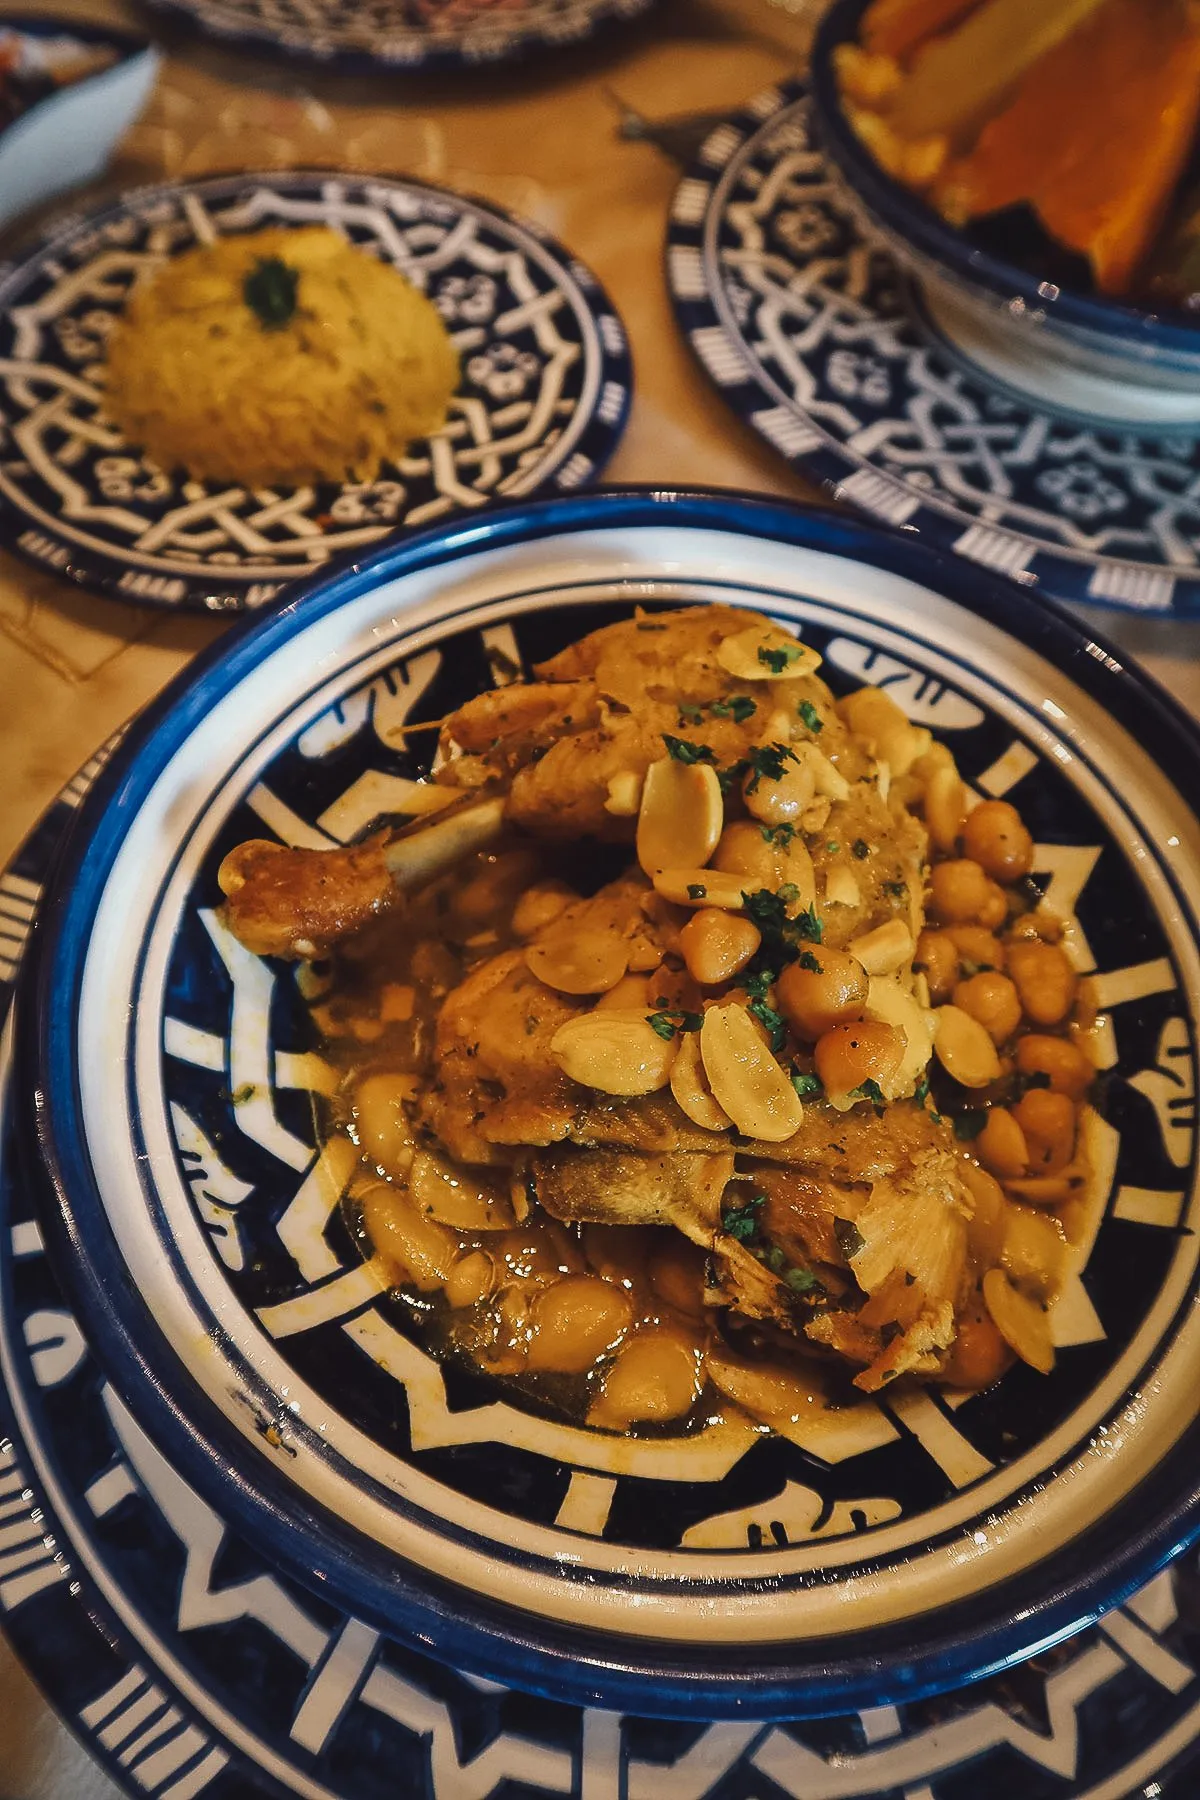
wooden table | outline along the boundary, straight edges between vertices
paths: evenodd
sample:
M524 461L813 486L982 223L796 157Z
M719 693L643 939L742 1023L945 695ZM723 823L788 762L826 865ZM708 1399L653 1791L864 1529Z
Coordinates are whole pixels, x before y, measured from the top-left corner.
M636 367L636 394L630 426L606 479L744 487L804 501L815 494L725 409L675 330L661 270L664 223L678 170L657 148L618 136L618 99L648 117L727 110L802 65L808 33L802 18L757 0L664 0L654 13L601 41L521 68L454 77L365 80L315 74L271 59L234 55L173 32L166 33L167 59L148 111L126 141L98 194L149 181L250 167L335 166L415 175L490 198L542 223L588 262L608 288L628 326ZM224 629L215 619L163 614L95 598L0 553L0 863L9 857L42 809L102 741ZM116 1791L53 1719L0 1641L0 1800L116 1800ZM1095 614L1095 626L1140 659L1200 717L1200 627ZM55 12L122 23L135 17L119 0L59 0Z

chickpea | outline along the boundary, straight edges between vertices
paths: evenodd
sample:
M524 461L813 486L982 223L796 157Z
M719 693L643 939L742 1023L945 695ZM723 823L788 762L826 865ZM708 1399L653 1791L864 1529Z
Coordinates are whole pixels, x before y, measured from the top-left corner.
M1011 943L1008 953L1009 972L1016 985L1026 1017L1034 1024L1048 1026L1060 1023L1072 1009L1078 989L1078 976L1061 947L1030 939Z
M868 997L869 978L862 964L847 951L818 946L809 954L818 968L809 968L798 962L787 965L776 984L778 1006L797 1034L808 1041L814 1041L835 1026L861 1018Z
M1023 1013L1015 985L1007 976L993 972L981 972L958 983L953 990L953 1003L981 1023L997 1045L1004 1043L1019 1026Z
M761 945L761 934L750 920L713 908L697 911L680 931L679 944L689 973L700 985L713 986L730 980L746 966Z
M533 1332L526 1361L528 1369L575 1374L584 1373L619 1340L632 1321L633 1309L628 1293L592 1274L575 1274L551 1284L538 1295L533 1306Z
M1029 1151L1022 1128L1010 1111L1001 1107L989 1108L986 1125L975 1141L975 1151L985 1168L1001 1180L1016 1179L1025 1176L1029 1163Z
M947 925L978 923L990 928L1003 923L1007 913L1007 903L1001 889L991 881L978 863L962 857L935 864L931 872L931 906L938 920Z
M902 1032L890 1024L866 1020L835 1025L817 1040L814 1051L816 1070L826 1090L835 1094L849 1094L869 1079L882 1085L890 1081L899 1068L906 1050L906 1042Z
M945 932L962 960L976 965L979 970L987 969L1003 972L1006 965L1006 954L1003 942L990 931L980 926L964 925L948 927Z
M625 1343L605 1376L602 1391L589 1412L588 1423L617 1431L640 1421L666 1422L688 1411L700 1391L699 1360L695 1344L681 1333L666 1328L648 1328L638 1332Z
M661 1301L692 1319L703 1319L706 1311L704 1298L707 1255L701 1248L673 1232L670 1239L654 1250L649 1265L650 1281L656 1295Z
M941 1371L941 1379L955 1387L976 1391L992 1386L1007 1371L1014 1359L1013 1353L986 1311L973 1309L958 1319L956 1338L949 1356Z
M917 941L914 969L925 973L931 1004L938 1005L948 1001L959 974L959 955L950 933L944 931L924 930Z
M1039 1175L1056 1173L1069 1163L1074 1152L1076 1123L1075 1105L1067 1095L1039 1088L1028 1091L1013 1109L1013 1116L1025 1136L1029 1151L1029 1166L1032 1173Z
M1051 1090L1068 1096L1075 1101L1081 1100L1095 1077L1095 1069L1084 1054L1068 1039L1030 1032L1018 1041L1015 1053L1017 1070L1025 1075L1042 1074L1048 1077Z
M719 871L747 876L747 887L752 883L774 891L783 880L785 863L782 850L767 842L759 825L742 819L726 826L712 860L712 867Z
M1032 865L1033 840L1015 807L1003 800L990 800L982 803L968 814L962 829L962 843L965 854L979 863L987 875L999 883L1012 884L1028 874Z
M469 1307L488 1297L495 1285L496 1273L492 1259L483 1250L474 1250L467 1253L455 1263L446 1280L444 1290L446 1299L451 1308L457 1310Z

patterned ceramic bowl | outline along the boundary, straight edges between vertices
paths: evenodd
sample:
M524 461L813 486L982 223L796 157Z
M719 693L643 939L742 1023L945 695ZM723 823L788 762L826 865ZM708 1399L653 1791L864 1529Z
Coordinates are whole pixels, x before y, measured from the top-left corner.
M1200 741L1169 699L1070 621L995 578L868 527L747 498L653 491L530 504L389 549L223 643L134 727L83 809L45 912L21 1029L29 1081L26 1170L49 1186L59 1262L105 1369L146 1431L274 1563L394 1634L470 1671L546 1693L667 1716L818 1714L935 1691L1054 1641L1130 1593L1195 1533L1200 1337L1192 1101L1200 968L1200 826L1187 796L1200 791ZM1036 835L1035 878L1091 963L1106 1071L1087 1123L1093 1173L1067 1281L1051 1317L1058 1364L1049 1378L1021 1366L976 1398L890 1390L805 1448L728 1423L683 1436L632 1439L565 1424L430 1356L368 1269L338 1210L346 1173L318 1154L313 1125L328 1075L292 966L258 961L221 924L216 869L230 846L267 832L297 846L342 844L403 809L422 764L402 733L640 604L719 599L799 621L838 691L881 682L911 717L943 735L980 792L1012 795Z
M955 345L997 377L1052 404L1112 419L1194 423L1200 416L1200 329L1181 320L1058 287L979 249L919 197L885 172L846 118L833 68L833 53L841 43L857 41L860 21L871 0L835 0L822 22L812 56L812 93L816 120L827 152L869 223L916 276L932 320Z

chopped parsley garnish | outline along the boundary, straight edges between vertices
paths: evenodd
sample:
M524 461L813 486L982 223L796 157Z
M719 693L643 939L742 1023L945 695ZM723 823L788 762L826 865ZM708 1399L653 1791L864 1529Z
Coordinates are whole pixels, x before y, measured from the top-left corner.
M779 781L784 773L784 766L787 761L798 762L796 755L788 746L780 742L750 748L748 762L753 775L746 792L753 794L763 779Z
M930 1085L928 1077L923 1075L918 1082L914 1091L914 1097L919 1105L924 1107L930 1096Z
M784 1017L768 1005L765 999L755 997L750 1000L747 1009L767 1031L772 1052L776 1053L782 1048L786 1035L786 1027Z
M852 845L852 855L858 860L864 860L869 856L870 852L869 846L866 841L861 838L856 838Z
M243 299L265 330L276 330L286 326L296 312L299 272L277 257L259 258L244 280L242 289Z
M760 646L757 651L758 660L775 675L782 675L788 667L801 659L803 655L803 647L797 644L775 647Z
M797 966L809 972L822 973L823 967L817 958L811 951L805 950L800 953L796 959Z
M784 822L776 825L760 825L760 832L765 842L774 847L785 849L789 846L796 833L796 828L789 823Z
M970 1141L979 1136L987 1124L987 1109L978 1109L961 1112L953 1118L954 1136L960 1141Z
M833 1227L835 1239L845 1260L849 1262L861 1251L865 1244L865 1239L854 1222L845 1218L835 1217Z
M763 940L763 954L780 965L798 960L803 943L821 942L822 923L812 904L794 919L789 916L788 909L799 896L794 884L786 884L776 893L763 889L742 892L743 910L759 929Z
M798 704L797 711L800 718L809 731L816 734L822 730L824 721L813 703L809 700L805 699Z
M785 1284L793 1291L800 1294L806 1294L822 1287L817 1278L810 1270L798 1267L793 1267L787 1271L784 1277Z
M723 796L727 796L733 786L745 773L750 765L745 759L741 759L722 769L717 769L717 777Z
M763 967L745 977L741 984L744 989L752 998L765 999L769 988L776 978L776 972L772 969Z
M766 889L759 889L752 892L743 892L742 899L745 913L763 932L766 937L781 938L791 923L788 917L785 902L781 896Z
M822 942L823 924L815 908L815 902L811 904L791 922L793 928L800 938L817 943Z
M753 1195L741 1206L728 1209L722 1213L722 1227L726 1234L741 1242L745 1242L754 1237L758 1229L758 1213L765 1204L767 1196L761 1193Z
M907 884L901 880L890 880L883 883L883 891L893 899L902 900L906 898L908 893Z
M882 1110L885 1104L884 1096L878 1082L873 1078L869 1078L850 1091L851 1099L861 1099L870 1101L878 1110Z
M670 758L686 765L694 765L702 763L715 764L715 754L711 747L664 733L663 740Z
M801 1100L815 1098L823 1094L824 1088L820 1078L814 1073L806 1073L797 1071L792 1073L790 1080L797 1095Z
M842 846L836 841L830 840L826 842L825 848L828 854L838 854Z
M687 1033L699 1031L703 1023L703 1014L673 1010L659 1010L647 1016L647 1021L656 1034L669 1042L678 1033Z
M703 721L703 712L700 706L689 703L680 703L678 709L680 725L700 725Z
M708 710L713 717L728 718L739 724L745 722L754 715L757 709L755 701L748 696L738 695L725 700L720 700L710 703Z
M691 883L687 885L687 893L689 898L693 900L700 900L707 897L707 888L704 884L696 883Z

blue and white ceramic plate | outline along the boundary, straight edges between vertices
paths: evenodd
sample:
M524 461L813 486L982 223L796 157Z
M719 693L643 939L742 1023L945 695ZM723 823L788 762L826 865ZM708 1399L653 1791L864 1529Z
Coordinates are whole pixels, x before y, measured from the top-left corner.
M378 73L489 65L586 41L609 24L644 13L654 0L151 0L158 10L183 19L210 36L242 48L268 51L355 72Z
M436 1644L460 1668L572 1699L642 1711L788 1717L891 1703L980 1675L1059 1638L1132 1592L1200 1529L1194 1422L1200 1397L1194 1114L1200 860L1200 737L1164 695L1040 601L913 542L841 520L747 499L655 492L536 504L396 547L317 589L197 665L131 733L84 811L50 905L27 1031L31 1157L55 1196L59 1258L101 1362L142 1426L260 1551L401 1641ZM1107 1078L1087 1125L1094 1178L1053 1328L1060 1360L1050 1379L1018 1368L994 1390L951 1408L926 1391L831 1415L830 1441L810 1450L721 1424L689 1437L628 1440L557 1423L429 1357L363 1260L338 1211L347 1171L317 1152L313 1102L330 1080L291 969L254 959L222 927L215 870L231 845L267 831L292 844L335 845L402 811L421 762L402 733L633 606L716 599L757 605L802 625L840 689L882 681L914 718L944 733L980 792L1014 794L1037 836L1036 875L1093 970Z
M328 172L236 176L134 192L115 206L70 219L17 265L0 271L0 542L84 586L152 606L228 611L270 604L288 585L397 532L411 532L500 498L590 485L617 444L628 414L632 375L623 327L591 272L537 229L483 203L412 181ZM103 360L107 335L135 280L161 259L223 234L324 223L396 266L434 301L461 353L462 376L446 427L369 483L255 490L195 482L159 470L125 442L103 412Z
M1176 1563L1101 1625L1007 1673L947 1697L802 1723L669 1722L571 1707L472 1680L392 1642L288 1580L246 1542L142 1432L98 1364L47 1261L36 1196L0 1138L0 1626L55 1706L124 1790L139 1800L240 1800L284 1792L315 1800L647 1800L667 1792L682 1800L894 1800L900 1793L923 1800L1009 1800L1017 1787L1028 1800L1192 1800L1200 1774L1200 1585L1193 1556ZM6 1015L26 931L90 770L49 813L0 879L0 1020ZM0 1085L12 1077L7 1039L0 1053Z
M1194 427L1152 426L1046 408L959 353L934 326L891 254L863 226L812 134L805 87L796 81L762 95L711 134L674 195L667 245L668 278L677 318L697 357L728 403L799 470L836 498L1057 599L1163 614L1200 614L1200 436Z

